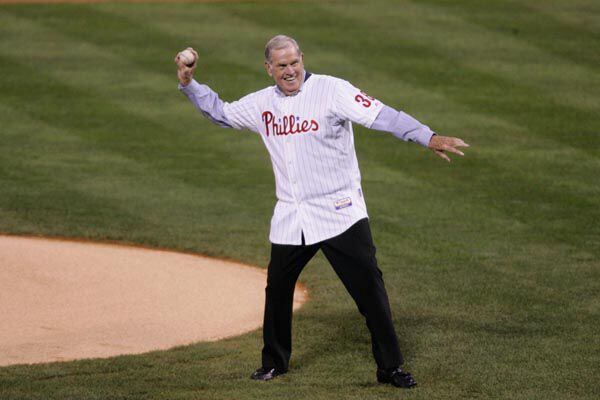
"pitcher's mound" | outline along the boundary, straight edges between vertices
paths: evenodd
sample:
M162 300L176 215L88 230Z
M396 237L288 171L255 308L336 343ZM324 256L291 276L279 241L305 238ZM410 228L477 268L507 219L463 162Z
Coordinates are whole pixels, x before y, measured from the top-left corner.
M203 341L216 340L257 329L262 323L266 271L240 264L193 255L117 245L6 236L0 236L0 365L60 361L140 353ZM305 290L297 288L294 307L298 307L305 299Z

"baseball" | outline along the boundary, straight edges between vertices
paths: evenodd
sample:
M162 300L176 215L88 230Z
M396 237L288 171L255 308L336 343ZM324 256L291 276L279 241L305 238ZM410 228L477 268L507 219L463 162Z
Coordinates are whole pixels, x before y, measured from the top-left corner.
M195 56L190 50L186 49L179 53L179 58L183 63L189 67L190 67L194 64L196 60Z

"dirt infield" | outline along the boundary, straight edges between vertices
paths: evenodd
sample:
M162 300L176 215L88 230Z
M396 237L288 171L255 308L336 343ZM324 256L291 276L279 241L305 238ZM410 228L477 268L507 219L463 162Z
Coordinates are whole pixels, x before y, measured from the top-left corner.
M0 356L0 365L61 361L139 353L202 341L212 341L254 330L261 327L266 276L264 270L236 263L187 254L128 246L6 236L0 236ZM294 307L299 307L306 298L304 288L296 291Z

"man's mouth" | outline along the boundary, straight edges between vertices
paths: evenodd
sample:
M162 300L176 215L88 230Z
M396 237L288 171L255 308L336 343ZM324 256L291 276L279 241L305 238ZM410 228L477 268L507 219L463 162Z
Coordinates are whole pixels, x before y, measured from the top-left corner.
M295 81L296 77L294 76L288 76L290 77L285 77L284 80L285 81L290 83Z

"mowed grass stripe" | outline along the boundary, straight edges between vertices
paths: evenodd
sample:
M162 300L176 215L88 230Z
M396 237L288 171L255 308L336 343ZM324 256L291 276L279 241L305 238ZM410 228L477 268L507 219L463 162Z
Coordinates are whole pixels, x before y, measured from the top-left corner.
M123 176L131 175L141 177L137 183L140 191L132 196L149 205L148 209L132 202L127 189L113 203L133 206L130 211L142 219L155 215L157 206L155 196L162 194L172 194L172 198L162 198L162 202L174 206L181 204L170 220L193 205L196 211L193 235L187 235L186 246L205 253L223 255L224 249L237 247L232 242L239 241L251 230L256 229L256 206L262 206L265 213L270 213L268 201L261 201L261 196L269 196L263 192L255 193L255 187L223 187L221 180L227 181L228 167L220 168L224 172L219 175L219 164L211 170L199 165L185 165L185 159L178 159L182 165L175 175L179 175L190 187L173 187L174 176L164 176L174 168L163 168L172 162L168 153L169 145L179 133L179 127L174 125L170 132L146 119L139 118L93 92L67 86L38 70L27 67L8 58L3 58L7 79L1 81L3 102L20 111L22 120L37 119L61 132L77 135L82 142L82 154L89 154L89 149L102 150L95 160L83 157L79 159L78 168L71 171L63 171L69 178L65 180L72 185L83 185L82 191L101 191L106 196L113 196ZM225 234L215 234L213 226L220 223L222 215L229 215L238 195L247 190L251 201L242 204L239 214L240 224L231 228L231 238ZM114 162L121 157L139 165L133 172L131 168L113 170L104 182L90 177L105 164L115 168L124 165ZM133 227L119 229L110 225L103 233L109 237L114 229L115 239L120 239L123 231L130 231ZM155 225L152 230L157 237L168 236L169 227ZM143 228L138 226L138 237L147 243L150 239L143 233L151 228L146 224ZM52 223L53 232L60 235L65 226ZM242 247L256 248L256 243L243 242ZM89 204L89 211L92 215L99 205ZM107 212L103 217L112 215L116 218L123 217L118 213ZM154 217L158 224L170 214ZM22 97L22 92L35 94L34 98ZM76 178L82 167L88 175ZM262 222L262 233L266 236L266 222ZM217 250L210 248L214 240L218 242ZM188 153L189 160L196 160L196 154ZM169 240L168 245L176 245L177 240ZM145 188L139 187L141 182L148 182ZM173 221L173 226L176 230L179 222ZM179 143L178 148L184 148L186 143ZM222 154L219 159L227 158L227 154ZM12 80L20 75L24 78ZM162 175L162 181L155 178ZM268 221L268 214L262 219ZM245 218L247 225L242 224Z
M477 17L481 12L469 12L437 3L429 6L428 15L436 15L427 22L443 26L448 32L452 32L445 41L442 49L452 57L461 59L464 64L496 74L519 85L534 88L544 95L544 100L571 107L575 107L594 112L598 109L598 91L600 87L600 75L597 70L583 60L573 55L561 57L549 49L530 40L530 35L549 34L548 27L554 24L553 18L528 8L532 5L523 5L524 10L513 10L510 6L503 12L498 12L499 19L511 20L501 27L493 25L499 21L486 18L491 25L479 21ZM592 47L590 34L584 31L579 33L572 43L577 45L579 56L585 56ZM544 43L554 43L573 32L567 27L561 27L560 34L552 32L552 38ZM436 35L426 35L422 39L435 45ZM506 86L507 93L512 93L512 87Z
M54 54L44 57L44 42L24 52L31 65L44 62L47 72L67 85L89 92L89 96L103 99L120 108L126 113L136 117L127 122L127 130L133 126L143 139L144 154L154 155L164 171L176 170L187 163L187 168L177 175L177 179L187 179L193 184L209 175L214 178L227 175L231 168L225 168L220 161L224 158L231 158L231 154L240 154L242 158L233 158L230 163L235 164L237 159L240 170L258 164L259 168L248 171L247 185L270 184L272 180L265 157L266 152L252 134L234 135L214 126L202 117L193 115L188 101L177 91L171 54L166 52L161 53L162 58L155 61L154 69L138 68L136 47L122 44L116 49L93 40L89 41L85 35L64 36L62 26L51 17L43 21L55 21L50 27L50 31L42 28L37 35L51 36L51 43L71 41L74 50L60 50L58 57ZM173 151L183 143L190 151L190 158L185 161L164 157L165 152ZM125 126L119 129L122 119L107 122L109 128L117 129L106 135L108 141L113 140L112 135L120 135ZM220 62L224 72L234 76L245 75L237 68ZM141 30L140 36L151 37L153 29L132 24L129 29ZM87 18L109 21L111 16L100 12L97 16L93 10ZM28 20L20 18L10 22L15 26L24 26ZM138 126L136 118L152 122L154 129L147 125ZM159 73L158 69L165 65L169 66L169 74ZM97 115L98 124L107 115ZM201 176L190 174L190 169ZM210 168L215 168L219 173L215 174ZM232 177L224 177L227 182ZM199 135L204 143L200 144ZM81 60L76 61L78 54Z
M347 64L346 59L349 57L344 57L340 54L336 54L336 58L343 64ZM220 23L227 23L227 25L232 24L237 20L240 19L236 17L229 20L220 20ZM254 24L246 23L247 27L244 27L244 31L250 31ZM572 174L572 177L579 178L583 176L588 176L585 174ZM220 60L218 58L215 62L207 63L209 66L215 64L219 64ZM211 74L207 74L207 79L214 79L214 76ZM590 184L589 188L594 188ZM220 85L217 83L218 86L223 86L222 84ZM171 23L169 26L173 26ZM239 23L235 25L239 25ZM172 29L176 30L175 28ZM210 40L207 41L210 42Z
M523 300L523 298L519 298L521 299L515 299L515 306L519 307L518 306L519 302ZM511 278L507 278L507 282L511 279L516 279L514 278L520 277L518 273L515 277L514 274ZM557 277L555 281L554 280L554 285L562 279L561 277ZM506 266L510 266L510 260L505 263L507 264L502 266L502 268L505 268ZM554 305L558 304L559 302L563 300L562 297L561 299L557 299L554 303ZM340 58L338 53L337 55L337 59L341 61L345 59L346 58L341 57ZM532 284L534 282L529 282L528 286L530 290L533 287ZM568 326L568 323L572 321L568 320L569 321L565 322L565 326ZM527 233L523 233L523 237L527 237ZM536 228L532 228L527 230L532 231ZM478 295L482 295L480 293L473 296L474 298ZM524 249L523 252L526 253L528 249ZM518 268L522 269L522 265ZM531 271L527 272L527 273L531 274ZM252 23L250 22L247 24L249 25ZM527 259L523 261L527 262ZM500 273L497 275L500 276ZM551 289L549 290L553 290L555 289ZM474 299L470 299L468 300L472 300ZM468 208L468 205L464 205L467 206ZM375 219L377 218L376 216ZM488 278L489 280L489 275Z
M351 64L351 58L340 52L336 52L334 58L337 59L340 64ZM235 16L229 19L226 19L221 16L218 23L224 23L228 25L235 24L239 26L239 17ZM518 128L518 132L500 132L503 134L511 133L516 138L526 132L526 130L511 124L516 131ZM218 65L223 59L217 57L214 61L210 58L210 62L206 62L206 66L209 67L216 64ZM250 22L247 22L243 28L245 30L250 30L254 24ZM222 83L225 81L217 82L217 88L223 87L227 88L229 86ZM213 74L204 74L210 81L215 79ZM577 178L582 176L581 174L571 174L570 178ZM386 81L390 78L386 75L377 75ZM215 31L209 27L204 28L207 32L209 31L213 32ZM323 52L322 50L315 58L320 59ZM184 30L193 30L193 24L189 24L189 29ZM456 104L450 104L450 108L455 108ZM177 28L172 28L173 33L179 29ZM549 147L549 143L546 140L545 145ZM170 24L163 24L166 26L173 26ZM596 159L592 165L597 164ZM213 51L211 46L209 53ZM586 154L580 153L582 157ZM211 39L207 41L211 44ZM204 47L204 42L200 44ZM475 134L479 134L477 131ZM589 185L588 188L592 188ZM212 16L214 13L211 13ZM328 52L330 49L327 49ZM584 173L583 176L586 176Z
M232 192L215 188L192 187L169 177L162 176L143 164L91 145L68 128L56 128L15 109L3 108L3 122L19 128L4 136L4 145L10 149L3 158L1 213L9 218L2 218L2 230L18 233L29 233L117 240L178 248L210 251L211 247L219 249L228 238L214 238L213 227L232 205L224 201ZM185 223L190 220L195 220L193 226Z
M25 110L32 107L35 117L76 133L94 147L99 147L146 165L149 169L145 175L153 176L159 174L163 176L164 191L177 193L191 204L184 204L175 212L174 217L194 204L197 214L182 225L186 231L184 248L214 255L241 258L240 253L244 249L246 261L264 265L268 254L264 250L270 212L273 203L272 179L263 150L256 138L245 135L223 135L221 128L211 128L213 132L204 132L195 125L210 125L199 117L182 122L176 115L168 126L145 116L137 116L126 105L127 101L138 101L142 104L147 103L144 91L138 97L125 94L125 99L117 100L121 95L119 88L103 89L101 79L93 85L94 70L71 58L68 51L59 52L59 60L45 60L43 46L45 42L41 41L38 57L34 51L27 60L32 65L43 63L51 77L41 76L37 69L26 70L20 65L15 65L13 79L19 73L38 78L28 89L38 97L35 101L25 98L16 107ZM90 60L89 66L122 72L135 69L135 65L114 65L110 52L96 47L89 48L76 39L66 46L89 51L97 50L104 60L98 65L93 62L94 54L82 53L81 60ZM177 91L172 71L165 80L168 90L152 97L170 98L172 103L180 102L182 112L190 113L188 101ZM148 236L165 238L169 235L167 226L137 233L137 239L149 244ZM183 181L202 190L174 190L169 185L169 179ZM69 43L67 39L50 31L41 30L38 34L44 35L52 42ZM182 248L174 238L161 245ZM243 176L244 181L234 186L223 185ZM157 212L142 207L137 213L153 215ZM27 24L20 18L12 24L22 27ZM143 79L151 73L142 71L136 73ZM147 104L149 110L160 110L156 104ZM237 203L236 214L232 215L229 210ZM16 99L24 87L17 85ZM235 222L228 223L224 216L235 218ZM151 193L155 194L153 190L141 190L137 193ZM197 135L206 135L204 140L197 140ZM168 213L158 214L168 220ZM173 223L174 230L178 230L178 223ZM85 79L86 72L89 80L82 84ZM221 161L231 159L227 164Z
M536 2L528 3L529 7L543 14L551 16L556 21L569 27L583 30L596 35L600 32L600 23L598 20L597 15L600 11L597 4L588 0L577 0L566 3L560 0L554 0L542 3ZM548 26L547 32L550 32L554 27Z
M545 167L547 178L565 184L570 176L550 167L542 152L551 148L554 140L533 138L521 125L489 111L481 112L460 101L461 91L437 90L437 79L401 82L381 91L384 99L401 98L393 89L402 86L419 113L458 112L458 116L442 121L444 130L462 125L464 118L473 128L483 128L467 158L457 161L451 168L422 151L359 128L356 137L378 249L402 345L421 386L418 390L400 395L418 398L594 398L594 388L585 382L596 382L595 349L598 308L595 300L598 278L597 257L582 248L543 238L550 230L539 229L535 218L505 212L503 203L511 198L501 193L515 170L540 157L537 165L518 174L521 185ZM311 301L295 318L294 368L289 376L269 385L254 385L246 375L259 361L260 333L255 333L213 345L203 344L169 352L110 360L0 369L1 386L9 398L29 397L220 398L380 398L398 395L392 389L375 385L367 333L359 315L326 262L319 256L302 276L312 290ZM201 29L217 35L228 22L227 37L234 37L238 24L253 46L263 42L262 34L280 29L254 20L244 7L212 8L213 14L205 14L202 8L176 9L142 6L135 17L135 29L156 10L163 10L169 18L159 24L160 30L175 20L188 18L183 30L190 31L199 15L211 15ZM343 64L335 71L351 74L346 77L377 89L400 79L383 73L386 68L372 69L381 49L374 44L371 62L352 63L352 57L325 44L306 50L318 65L335 66L336 58ZM223 79L216 65L211 65L215 88L236 97L252 85L262 86L260 64L247 68L235 62L235 51L244 56L255 52L239 40L220 58L217 44L211 44L210 60L230 61L239 71L231 83ZM142 177L147 170L156 171L154 162L128 147L120 153L90 142L95 150L128 161L115 169ZM209 247L252 259L269 250L257 229L247 231L238 248L214 241ZM114 101L108 88L81 83L85 72L78 70L76 82L65 81L63 73L54 70L43 77L81 93L100 95L102 101ZM185 140L173 139L168 145L173 158L191 158L213 135L201 136L198 145L191 135L184 134ZM561 144L554 154L565 156L564 166L581 161L585 168L574 165L573 174L593 169L593 156ZM229 231L221 225L231 222L238 224L237 216L248 209L242 204L224 204L228 211L214 227L216 236ZM335 22L333 13L322 16L294 8L287 20L306 16L316 30ZM131 111L140 119L161 105L148 100L149 110L127 110L124 99L114 102L118 118ZM120 68L111 55L131 51L128 45L107 43L109 59L102 66ZM161 86L174 76L171 69L162 79L147 62L142 75ZM245 170L235 165L230 174L231 182L221 181L228 187L245 184ZM182 124L198 121L209 129L182 98ZM148 141L160 140L160 118L150 118L155 130L148 132ZM159 180L186 172L165 163ZM384 19L374 36L382 42L385 32L396 27ZM101 9L124 15L135 9L111 4ZM576 194L593 193L591 188L583 189L586 178L572 182ZM593 238L577 225L572 232L573 240ZM159 231L149 230L147 235L158 241L166 242ZM175 237L192 230L185 225L173 228ZM17 68L25 63L27 74L35 69L24 62L8 58ZM530 143L544 143L535 151L522 152ZM483 175L473 189L468 183L474 174ZM249 168L257 168L263 154L249 161ZM552 217L553 207L538 211L545 218ZM362 32L344 29L349 41ZM213 183L208 172L199 190ZM422 45L446 52L432 41ZM328 37L337 33L328 27L321 32ZM235 137L235 133L216 130L223 137ZM96 175L99 180L114 173L110 170ZM265 246L260 249L248 249L247 242ZM248 157L239 146L240 154L230 153L230 157ZM509 149L514 154L503 161L500 157ZM16 149L28 144L11 139ZM149 190L143 185L132 185L131 190ZM229 160L220 158L223 169L230 165ZM489 187L500 175L499 188ZM529 209L516 202L520 214ZM7 112L18 109L13 99ZM60 126L55 130L68 132L73 128ZM266 193L272 197L272 185L267 185ZM515 200L527 201L525 192ZM52 16L60 26L59 12ZM426 105L433 99L443 104ZM76 44L75 35L65 35ZM269 14L271 6L260 9ZM264 204L268 214L272 204ZM142 81L131 86L141 88Z
M459 60L450 59L444 53L430 52L431 48L414 44L407 58L413 60L414 54L420 56L411 66L392 68L396 63L398 51L385 44L380 44L376 47L386 49L375 64L362 49L374 47L380 38L373 36L350 41L334 38L327 42L327 51L337 53L343 49L352 54L356 54L357 64L375 72L377 77L385 80L390 71L403 70L396 79L413 79L423 86L432 84L432 75L436 84L452 101L461 103L478 113L498 115L529 133L517 143L522 148L538 148L539 152L533 165L529 159L521 161L512 156L519 147L514 146L502 149L495 154L485 153L486 159L478 158L475 165L470 163L464 174L451 174L458 178L454 181L476 180L478 187L490 193L488 198L505 212L522 221L539 226L545 223L549 210L555 217L546 227L546 233L555 232L559 241L570 238L572 219L577 219L579 232L588 232L592 228L592 241L599 236L597 230L589 224L588 211L597 216L597 202L589 194L593 177L589 172L597 169L597 158L589 156L598 150L587 139L597 140L584 130L573 130L583 126L595 127L596 119L587 111L558 105L548 100L535 89L524 86L516 86L501 77L460 65ZM557 184L555 174L541 183L539 178L546 175L546 168L553 168L552 163L558 163L564 171L566 185L572 183L571 178L582 183L578 188L572 187L565 191L564 184ZM553 160L553 153L558 156L574 144L578 153L588 154L589 164L571 161L562 164ZM359 23L360 17L346 19L336 14L335 19L338 29L349 29ZM452 65L453 69L460 77L449 83L440 76L440 65ZM246 7L248 19L273 23L263 18L260 12ZM538 135L547 143L549 136L554 140L551 146L539 149ZM280 26L290 23L295 30L295 25L281 13L274 21L280 21ZM305 27L298 27L302 34L309 35L316 44L320 41ZM431 168L425 168L426 178L434 179L439 172ZM562 221L564 232L557 231L555 226L558 219ZM582 134L580 143L566 132ZM500 177L504 180L490 182L487 176ZM457 185L458 189L468 192L467 185ZM486 175L479 174L476 168L484 168ZM572 240L572 245L581 246L580 240ZM513 94L509 95L504 91L508 87L512 88ZM576 212L580 206L584 213ZM531 98L537 99L531 106ZM545 152L549 152L547 157L541 156ZM553 123L552 118L561 123ZM381 62L382 58L390 62Z
M402 71L404 68L395 68L394 63L390 64L386 64L386 69L376 70L372 69L372 65L368 65L366 69L370 69L375 71L375 74L370 74L373 76L377 76L380 81L389 78L388 74L393 73L399 75L393 77L397 80L410 80L410 78L403 77L401 72L399 73L396 71ZM470 107L471 111L481 112L481 115L487 115L491 118L497 118L497 115L491 115L493 110L473 110L473 107ZM489 108L493 108L494 104L494 101L498 99L497 97L483 97L482 95L482 100L486 100L486 104L489 104ZM421 87L426 87L426 84L431 83L431 77L436 75L435 73L430 75L427 81L423 80L415 81L416 82L421 82L423 86ZM460 93L454 93L450 91L447 91L447 95L452 101L452 97L460 97ZM447 123L443 117L439 120L433 121L437 124L441 124L443 128L443 126ZM520 126L523 128L522 132L528 132L522 127L529 128L528 123L526 124L518 124L515 126ZM396 57L397 52L391 52L394 58L401 59L401 56ZM437 55L429 58L439 60L441 59ZM414 65L414 69L417 70L420 68L418 63ZM437 61L435 64L439 67L442 63L441 61ZM344 64L347 58L341 58L342 64ZM326 49L329 51L335 51L336 47L331 49ZM361 54L365 52L363 52L349 53L352 54ZM506 118L508 114L499 114ZM460 114L461 119L469 116L461 115ZM348 22L348 27L354 23ZM338 18L335 20L339 22L340 18ZM546 132L543 128L539 130ZM461 75L468 75L466 72ZM435 84L437 85L440 83L436 81ZM521 106L518 103L515 107ZM344 48L344 46L340 46L339 48ZM408 56L410 57L410 52L408 52ZM514 126L516 124L512 123L510 124ZM402 53L399 55L404 56L404 54ZM511 122L511 120L509 119L506 121ZM435 103L432 107L436 107ZM519 137L515 135L515 139ZM542 139L546 139L545 135ZM401 40L396 41L401 43ZM499 86L506 86L504 85L496 85ZM412 100L408 99L409 103ZM480 133L475 132L476 135ZM441 60L444 60L443 56ZM584 148L583 151L587 151ZM429 62L432 64L434 62ZM489 141L491 138L488 138Z
M359 6L337 8L333 5L325 4L318 16L332 22L328 29L349 32L358 27L370 33L366 35L356 35L351 41L342 36L330 35L326 42L319 37L320 32L310 28L310 21L295 21L283 12L276 14L275 22L255 8L239 5L246 13L247 18L261 22L267 26L276 26L281 30L285 29L298 31L309 43L321 43L328 51L349 53L356 64L371 72L374 80L391 74L395 79L407 80L425 87L435 85L435 89L447 95L451 100L465 104L473 111L498 116L524 127L537 136L553 139L564 146L573 146L597 157L600 139L595 133L598 127L596 113L589 110L561 104L551 101L535 87L530 87L527 82L518 82L505 78L491 70L484 69L465 63L460 54L456 55L440 46L420 41L421 34L408 41L405 30L410 30L413 24L429 22L425 19L428 9L418 7L413 15L409 13L412 8L399 7L390 9L385 7L375 8L370 3L369 10L378 17L364 21L362 17L367 10ZM389 14L400 19L397 23L404 28L400 30L386 30L380 22ZM364 49L377 48L377 57ZM435 16L439 13L428 13ZM399 10L394 15L393 10Z
M597 90L593 90L600 85L600 76L593 67L573 57L560 57L543 47L539 47L528 39L528 34L537 32L544 29L536 25L532 26L515 18L512 24L505 25L503 29L478 23L471 13L463 13L461 9L457 9L439 4L427 5L419 2L419 16L424 23L433 24L450 33L445 39L442 46L437 46L449 58L459 60L467 66L496 74L519 85L527 86L543 93L545 98L560 104L592 110L597 108ZM422 32L411 28L401 36L405 39L412 39L431 46L436 46L439 39L435 30ZM544 16L530 10L520 13L552 25L546 21ZM582 34L577 42L585 48L585 44L589 39L589 35ZM508 10L508 18L513 18L513 14ZM507 86L507 93L511 92L512 88Z
M433 4L442 12L450 12L461 15L466 20L476 23L492 31L500 32L509 35L517 35L520 39L530 43L550 54L563 60L588 66L593 70L597 70L597 66L600 62L600 28L593 24L565 22L565 17L577 12L589 15L597 15L600 11L598 3L591 1L568 2L552 1L543 2L531 1L516 1L512 0L500 2L483 3L474 1L462 1L459 7L453 7L451 4L436 0L427 0L428 3Z
M513 202L508 204L504 206L503 202L507 200L518 200L522 199L521 202L525 203L529 201L523 198L529 191L533 190L539 193L539 188L531 185L532 183L536 183L535 174L530 171L523 172L523 170L516 176L511 176L508 174L504 173L505 177L505 181L495 182L491 182L487 180L483 182L490 185L481 185L482 189L489 190L497 190L488 197L494 201L494 206L500 205L509 211L517 206L517 207L521 207L520 212L520 219L524 222L532 225L531 230L537 230L540 226L536 226L540 222L536 222L535 215L532 216L530 213L539 209L540 202L536 203L535 199L531 202L531 206L523 207L523 204L519 204L519 202ZM565 205L563 204L570 204L568 198L567 200L558 198L556 199L552 196L556 193L551 192L543 191L539 194L539 199L552 199L553 204L554 208L559 209ZM510 158L507 160L502 159L494 168L486 169L486 172L489 172L489 176L497 176L498 173L501 177L505 168L502 166L506 163L510 163L511 159ZM515 299L514 303L515 307L522 307L523 303L523 300L528 300L531 295L524 286L523 296ZM585 226L580 226L576 233L584 232L584 229L589 226L589 220L586 220L587 217L581 218L581 223L585 223ZM552 231L554 227L549 227L546 231L537 235L538 243L545 239L544 236L548 234L548 232ZM519 184L510 191L507 197L506 189L511 187L511 186L516 179L518 183L521 179L520 186ZM523 258L521 266L528 267L531 263L531 259ZM556 238L557 243L565 240L563 236L564 231L563 233L557 233ZM540 217L545 217L552 211L546 209L540 212ZM523 98L531 95L535 91L527 92L528 89L523 89ZM286 24L291 21L285 21L283 14L274 19L277 20L284 20L281 25ZM557 285L557 289L561 286L560 281L561 277L557 276L555 279L554 284ZM595 247L589 247L589 242L582 244L583 250L589 250ZM490 213L482 213L482 218L479 222L486 220ZM573 240L571 245L577 246L582 245L578 240ZM461 215L454 210L454 215L458 221ZM582 216L589 216L590 215L586 212L590 210L587 207L585 212L581 213ZM452 253L452 262L457 262L455 253ZM484 81L488 78L488 75L482 74L484 75L479 77ZM447 204L449 209L456 210L458 207L452 207L452 204ZM546 108L539 108L538 111L540 113L545 112ZM471 300L482 293L475 292L473 298L468 298ZM572 210L570 210L563 215L569 217ZM568 327L570 321L566 320L564 327ZM552 302L555 307L559 300L553 300ZM549 266L552 262L552 259L548 256L548 260ZM506 290L508 291L502 295L504 296L509 295L510 291L511 290ZM578 149L583 152L585 149L578 145ZM377 77L382 77L381 71L378 71ZM556 192L560 194L561 193L560 188L556 188ZM577 258L570 261L575 264L577 263ZM524 315L525 318L530 318L532 315ZM491 114L491 110L483 110L490 114ZM583 155L589 159L593 159L588 155ZM481 160L478 160L478 166L481 166ZM523 180L522 174L526 176L526 180ZM566 225L570 224L569 220L565 221ZM566 276L569 273L562 274L562 273L558 275ZM435 211L431 212L435 215L439 215ZM335 23L339 23L339 18L337 18ZM255 16L248 18L254 20ZM545 126L544 126L540 128L541 132ZM525 255L527 251L523 251L523 255ZM591 204L584 201L588 206ZM576 205L572 208L574 209L578 206ZM585 293L589 296L589 291ZM508 282L507 283L507 287L510 287ZM460 206L460 204L456 204L455 206ZM501 82L505 82L506 81L498 80ZM566 142L564 145L569 146ZM363 47L367 48L370 46L365 46ZM435 253L440 255L440 252ZM495 296L493 294L490 298ZM346 27L350 29L350 26ZM502 84L497 86L503 86ZM526 123L525 126L529 126ZM432 179L434 176L432 173ZM588 180L590 177L588 174ZM455 195L458 193L452 193ZM515 195L521 195L516 197ZM483 199L484 202L487 199ZM523 237L527 237L524 234ZM571 253L575 253L572 250ZM542 267L541 270L546 267ZM530 143L534 141L529 141ZM564 264L559 264L562 266ZM506 280L509 281L511 280L509 279ZM329 50L336 51L331 49ZM550 306L551 304L547 304ZM572 236L576 237L575 235Z
M553 196L552 195L548 195L544 193L542 193L541 197L545 199L546 198L553 198ZM531 182L526 182L520 187L525 186L529 186ZM518 189L519 192L520 190L520 188L516 188ZM102 17L105 18L105 16ZM512 180L512 177L511 178Z
M516 186L515 190L511 190L510 195L518 195L522 188L529 188L538 184L539 180L539 176L544 176L548 166L556 162L552 158L553 154L560 156L563 151L561 148L557 149L553 146L546 148L539 149L539 145L537 142L523 140L518 144L521 146L531 146L540 150L536 162L533 166L539 166L542 168L532 170L532 165L530 160L526 161L525 169L515 163L519 161L510 155L511 152L516 153L519 148L514 145L507 149L506 144L504 149L500 148L496 154L488 152L481 155L488 157L493 156L492 160L499 160L496 167L498 174L493 174L496 176L500 175L506 177L506 184L503 182L494 182L493 186L499 187L505 189L512 186ZM586 200L594 198L586 195L591 194L589 189L594 187L589 180L593 179L593 174L580 172L591 172L598 168L597 160L586 157L590 161L585 167L578 171L578 167L573 163L567 167L575 166L575 171L565 172L566 178L563 182L568 183L572 183L571 179L574 178L575 181L583 181L579 188L585 195L579 197L593 209L596 203ZM550 175L552 180L548 180L543 184L557 187L555 190L562 195L563 188L562 185L556 185L556 175ZM545 189L540 195L540 200L553 199L555 193L544 193ZM522 179L523 174L530 182L524 181L522 185L519 185L519 179ZM513 167L518 167L513 170L513 175L508 172L501 173L507 169ZM506 196L494 197L499 202L506 200ZM541 158L544 152L548 152L545 158ZM484 167L479 159L478 167ZM481 180L481 175L477 174L475 178ZM489 184L490 182L484 179L484 183ZM518 200L519 196L511 198ZM452 97L456 101L456 95ZM436 177L432 175L431 178L434 179ZM506 132L498 132L504 134ZM500 153L504 150L504 154ZM474 142L477 146L477 141ZM477 152L477 149L472 150Z
M144 8L147 12L140 12L141 18L136 18L136 5L126 5L96 4L94 5L71 5L40 7L5 7L11 14L35 21L73 40L90 43L121 57L135 67L130 73L149 72L171 78L172 87L176 87L175 66L172 61L178 50L189 44L191 37L197 37L192 28L199 25L189 12L198 12L198 18L209 20L204 25L213 27L212 31L214 36L214 27L219 25L218 13L213 13L210 5L171 4L167 5L148 5ZM238 84L251 81L255 82L252 87L238 89L244 92L258 89L262 84L249 79L237 80L237 76L242 72L254 71L257 75L263 71L260 65L245 64L239 60L233 64L215 54L219 63L202 65L212 71L228 74L230 68L234 69L228 78ZM169 34L156 28L160 22L180 26L177 30ZM223 45L221 41L213 40L213 49ZM122 12L110 12L114 7ZM186 20L191 26L186 30Z

